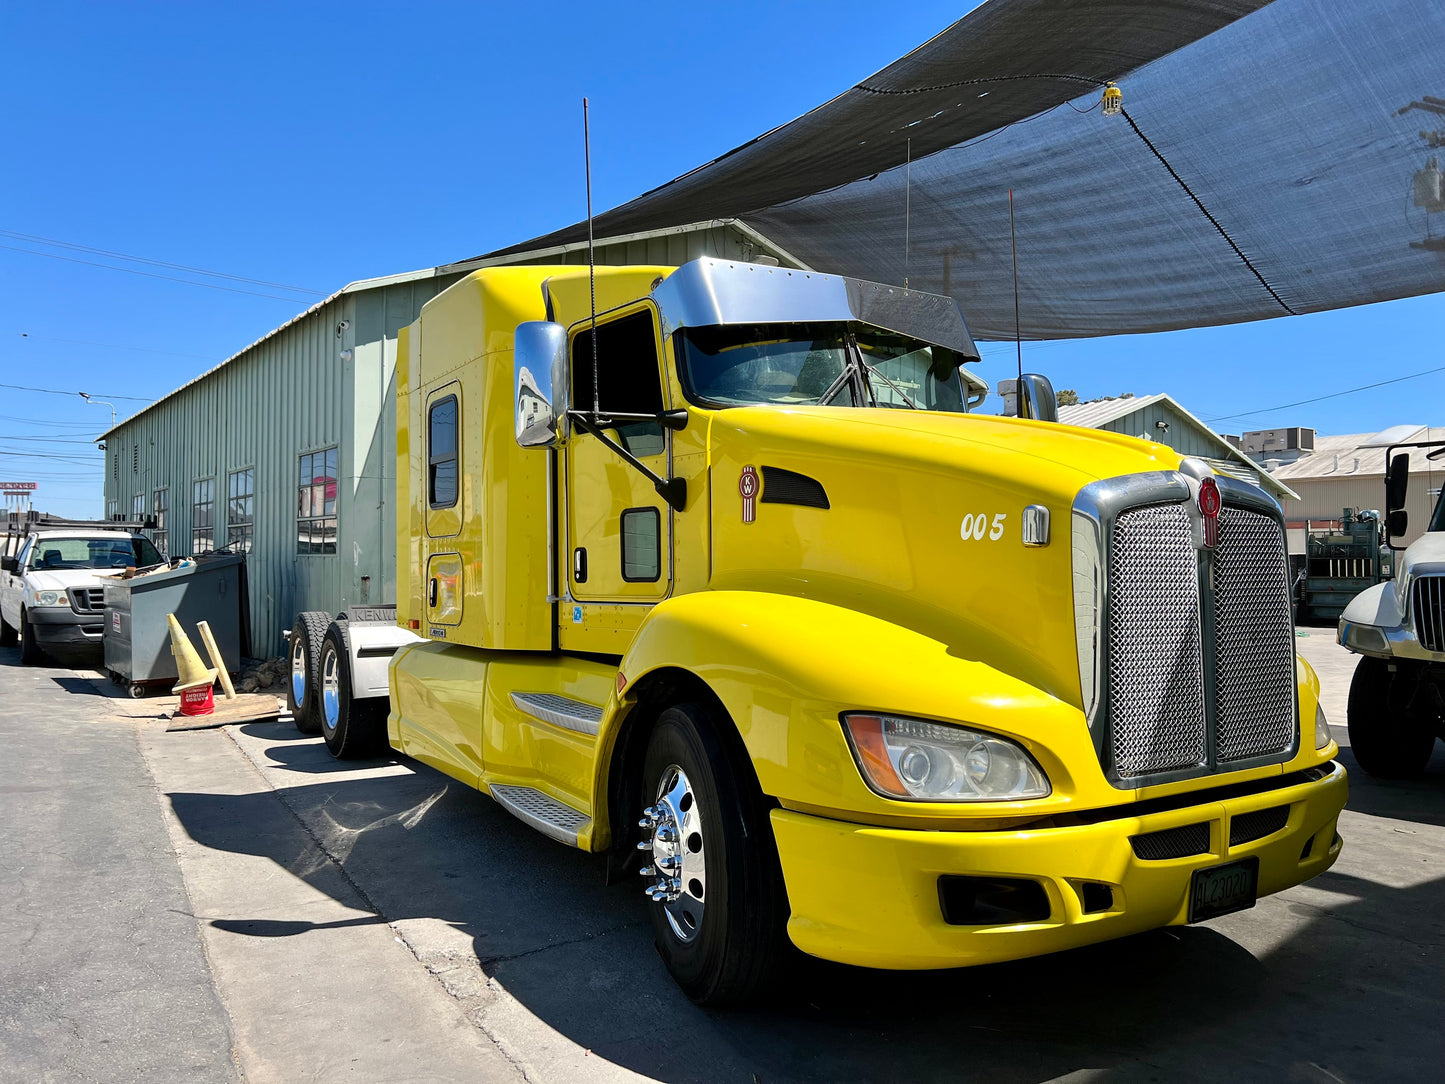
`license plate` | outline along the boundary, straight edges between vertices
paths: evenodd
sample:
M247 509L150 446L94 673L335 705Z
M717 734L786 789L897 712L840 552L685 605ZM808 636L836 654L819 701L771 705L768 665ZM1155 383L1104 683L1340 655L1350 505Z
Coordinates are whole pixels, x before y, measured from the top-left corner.
M1253 907L1256 901L1259 864L1258 856L1194 871L1191 884L1189 922L1197 922Z

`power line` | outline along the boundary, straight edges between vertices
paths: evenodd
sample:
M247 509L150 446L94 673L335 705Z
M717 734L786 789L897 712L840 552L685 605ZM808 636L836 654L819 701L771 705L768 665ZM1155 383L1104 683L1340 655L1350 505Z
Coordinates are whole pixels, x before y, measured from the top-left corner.
M298 299L236 288L215 283L207 283L130 268L120 267L53 253L40 252L8 245L0 245L0 249L7 250L142 276L223 291L284 301L293 304L299 303Z
M1319 402L1418 378L1436 373L1445 372L1445 365L1420 372L1295 402L1230 415L1210 417L1202 420L1211 423L1224 420L1230 420Z
M0 388L67 396L75 396L80 394L76 391L69 391L8 384L0 384ZM119 399L153 404L156 400L110 393L97 392L92 394L94 398Z
M0 436L0 441L20 441L77 444L92 444L96 442L92 439L69 437L53 437L37 435L14 435L4 434Z
M113 258L239 282L319 296L326 296L322 291L204 269L82 245L0 228L0 236Z
M100 459L63 453L18 452L6 450L0 450L0 457L13 457L46 459L81 464L103 464Z

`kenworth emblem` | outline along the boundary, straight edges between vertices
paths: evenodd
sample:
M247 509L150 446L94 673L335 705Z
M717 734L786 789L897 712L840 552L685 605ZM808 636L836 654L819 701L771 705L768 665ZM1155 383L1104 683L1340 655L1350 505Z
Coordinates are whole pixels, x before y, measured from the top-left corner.
M738 487L742 500L742 522L751 523L755 521L756 511L756 498L759 491L759 480L755 468L751 465L747 465L742 468Z
M1219 515L1222 503L1221 495L1216 481L1211 476L1200 480L1198 496L1198 509L1203 522L1203 548L1212 549L1216 547L1218 541Z

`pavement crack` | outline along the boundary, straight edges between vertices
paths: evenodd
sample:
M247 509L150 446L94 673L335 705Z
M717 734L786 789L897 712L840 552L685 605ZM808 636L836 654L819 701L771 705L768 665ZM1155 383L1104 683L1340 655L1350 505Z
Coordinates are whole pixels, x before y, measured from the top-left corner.
M616 933L623 932L643 924L635 921L612 926L581 937L554 942L516 953L481 957L477 957L478 963L483 967L527 958L559 948L582 944Z

